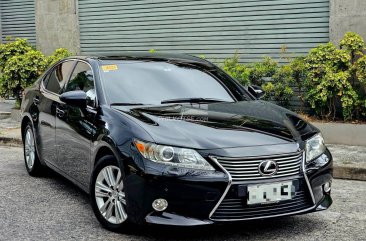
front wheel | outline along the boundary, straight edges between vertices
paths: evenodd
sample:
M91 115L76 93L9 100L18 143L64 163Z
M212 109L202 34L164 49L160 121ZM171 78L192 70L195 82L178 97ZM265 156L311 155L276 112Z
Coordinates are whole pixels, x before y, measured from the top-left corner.
M91 189L90 190L92 207L95 214L100 223L106 228L112 231L119 231L127 224L128 220L126 209L126 196L124 184L124 173L113 156L105 156L98 161L93 173Z

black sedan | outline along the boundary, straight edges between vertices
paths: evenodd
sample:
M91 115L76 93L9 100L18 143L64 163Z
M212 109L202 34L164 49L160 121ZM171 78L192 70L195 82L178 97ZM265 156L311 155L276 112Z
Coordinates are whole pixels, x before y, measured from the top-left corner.
M26 169L30 175L36 176L50 168L70 180L91 196L91 204L97 218L103 226L111 230L118 230L129 223L145 223L187 226L266 218L305 213L327 209L331 204L332 158L318 129L289 110L259 99L265 93L257 86L242 86L213 64L205 60L186 55L126 53L118 56L80 56L67 58L57 63L44 73L34 85L25 91L21 107L22 115L22 131Z

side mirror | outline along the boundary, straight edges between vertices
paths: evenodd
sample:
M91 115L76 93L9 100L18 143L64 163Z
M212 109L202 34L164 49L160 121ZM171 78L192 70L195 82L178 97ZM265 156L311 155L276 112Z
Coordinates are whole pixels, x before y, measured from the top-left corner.
M259 86L254 85L250 85L249 87L248 85L248 90L252 95L258 99L260 99L264 97L265 93L265 91Z
M74 90L76 91L71 91L63 93L60 97L60 100L66 104L72 106L83 108L86 108L87 106L87 96L85 92L80 90Z

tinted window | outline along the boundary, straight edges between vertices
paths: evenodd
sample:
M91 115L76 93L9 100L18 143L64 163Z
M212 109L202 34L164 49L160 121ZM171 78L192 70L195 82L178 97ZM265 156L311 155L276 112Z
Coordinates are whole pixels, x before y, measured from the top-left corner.
M69 77L73 67L74 61L66 61L56 66L52 71L49 76L46 77L46 81L47 81L46 85L46 89L52 92L59 94L64 85L67 81Z
M209 98L218 99L231 102L234 100L227 88L214 76L196 67L186 65L161 62L118 62L104 61L101 67L102 77L106 94L111 103L132 103L155 104L159 104L164 100L183 98Z
M80 90L86 92L88 101L88 105L93 106L94 108L95 100L96 96L95 95L94 83L93 74L92 70L89 65L83 62L78 62L74 70L66 87L65 92L69 91Z

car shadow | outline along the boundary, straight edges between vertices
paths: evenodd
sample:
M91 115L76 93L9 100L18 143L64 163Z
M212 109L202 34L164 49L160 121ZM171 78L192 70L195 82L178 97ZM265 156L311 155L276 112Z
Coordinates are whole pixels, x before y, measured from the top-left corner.
M89 201L90 199L88 194L83 190L69 180L53 170L47 167L46 166L46 170L40 177L49 181L52 181L52 184L59 185L57 186L62 186L62 191L72 194L74 196L78 196L84 200L82 201Z
M153 225L134 227L127 232L123 230L123 234L128 234L137 237L155 240L167 240L171 241L178 240L236 240L254 239L252 238L264 239L261 237L266 237L265 240L277 238L271 235L278 234L281 236L292 233L296 230L303 230L300 232L310 233L319 227L319 220L315 220L310 218L306 218L306 228L303 227L304 221L300 221L296 215L291 217L283 217L267 219L255 220L230 223L216 225L212 225L193 227L177 227ZM276 237L281 239L281 237Z

